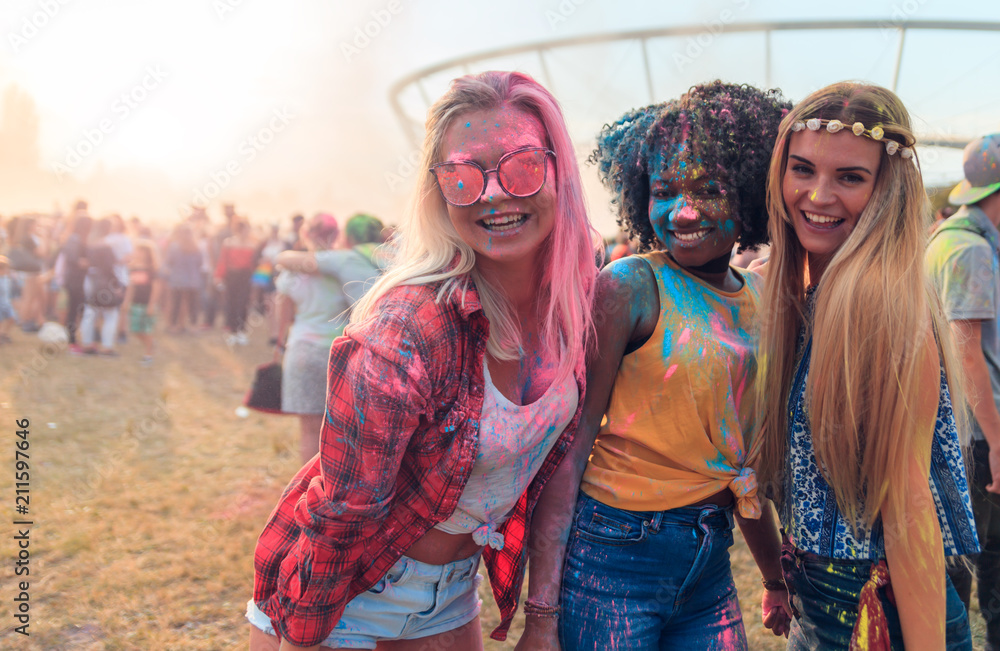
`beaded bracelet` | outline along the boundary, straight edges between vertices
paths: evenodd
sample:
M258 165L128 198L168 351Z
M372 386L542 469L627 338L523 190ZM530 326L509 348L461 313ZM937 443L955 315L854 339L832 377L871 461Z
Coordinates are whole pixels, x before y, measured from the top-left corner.
M561 607L558 605L551 605L529 599L524 600L524 612L526 616L531 615L542 618L558 618L560 613Z
M762 584L766 590L771 591L787 590L787 587L783 578L781 579L774 579L770 580L763 578L761 580Z

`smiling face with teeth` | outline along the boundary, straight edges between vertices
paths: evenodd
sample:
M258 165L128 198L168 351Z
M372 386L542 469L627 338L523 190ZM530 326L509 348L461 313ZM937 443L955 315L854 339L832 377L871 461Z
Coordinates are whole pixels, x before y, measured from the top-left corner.
M449 218L462 241L476 252L476 265L482 271L491 270L498 273L510 265L537 267L540 248L552 232L555 219L556 193L556 171L553 157L547 156L545 164L550 166L542 189L534 196L519 198L507 194L499 184L495 173L488 174L484 192L476 203L462 207L447 205ZM504 153L535 147L549 147L543 125L536 116L521 110L505 106L497 109L463 113L454 119L442 142L440 161L472 161L485 170L493 170Z
M734 202L722 179L709 175L685 141L678 149L671 145L661 148L650 165L649 219L656 236L678 264L698 275L702 269L714 274L728 270L729 257L741 231L740 223L733 211Z
M817 282L829 259L850 235L873 192L882 157L883 147L880 143L843 131L832 134L824 130L814 132L808 130L792 134L789 140L787 161L782 180L782 194L786 209L800 244L808 253L811 283Z

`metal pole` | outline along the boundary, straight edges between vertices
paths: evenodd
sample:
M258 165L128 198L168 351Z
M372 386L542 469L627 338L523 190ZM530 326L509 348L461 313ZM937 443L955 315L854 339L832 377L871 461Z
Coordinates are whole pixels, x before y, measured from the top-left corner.
M648 52L647 39L640 39L640 41L647 87L647 91L649 96L649 103L652 104L656 102L653 84Z
M771 30L765 30L765 88L770 88L772 84L771 80L772 76L771 64L772 62L772 44L771 42L772 34Z
M555 92L552 85L552 79L545 56L546 50L545 48L538 48L538 55L544 79L544 85L549 91L553 93Z
M897 54L896 64L893 76L892 89L894 93L897 92L899 78L906 33L906 27L900 27L900 36Z

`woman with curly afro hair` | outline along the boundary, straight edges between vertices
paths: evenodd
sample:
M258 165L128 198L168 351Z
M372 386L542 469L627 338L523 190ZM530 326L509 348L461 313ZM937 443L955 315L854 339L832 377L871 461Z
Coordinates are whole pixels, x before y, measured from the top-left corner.
M767 239L766 184L768 166L779 123L790 107L779 92L717 82L694 87L678 99L632 111L601 131L593 158L604 184L614 193L620 225L639 243L640 254L610 263L598 277L594 317L598 347L588 363L588 391L574 447L543 494L535 520L556 543L536 552L544 561L533 564L531 598L551 607L552 617L527 619L524 648L576 650L647 649L746 649L747 642L729 561L733 522L738 522L764 577L763 624L779 635L787 632L790 615L780 567L780 542L769 502L758 497L755 474L745 464L753 423L757 315L761 278L729 265L734 247L756 248Z

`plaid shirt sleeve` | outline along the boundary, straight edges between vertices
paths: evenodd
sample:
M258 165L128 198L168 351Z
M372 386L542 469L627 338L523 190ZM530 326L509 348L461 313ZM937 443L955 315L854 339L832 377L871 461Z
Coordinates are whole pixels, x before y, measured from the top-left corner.
M397 487L400 466L411 436L432 409L431 400L433 381L422 361L438 351L427 339L434 327L413 311L408 319L396 309L382 312L374 323L336 341L331 352L326 416L322 429L320 458L302 470L289 486L260 537L255 556L255 600L272 622L280 636L301 647L322 643L342 615L353 579L365 568L359 567L367 551L364 541L379 531Z

